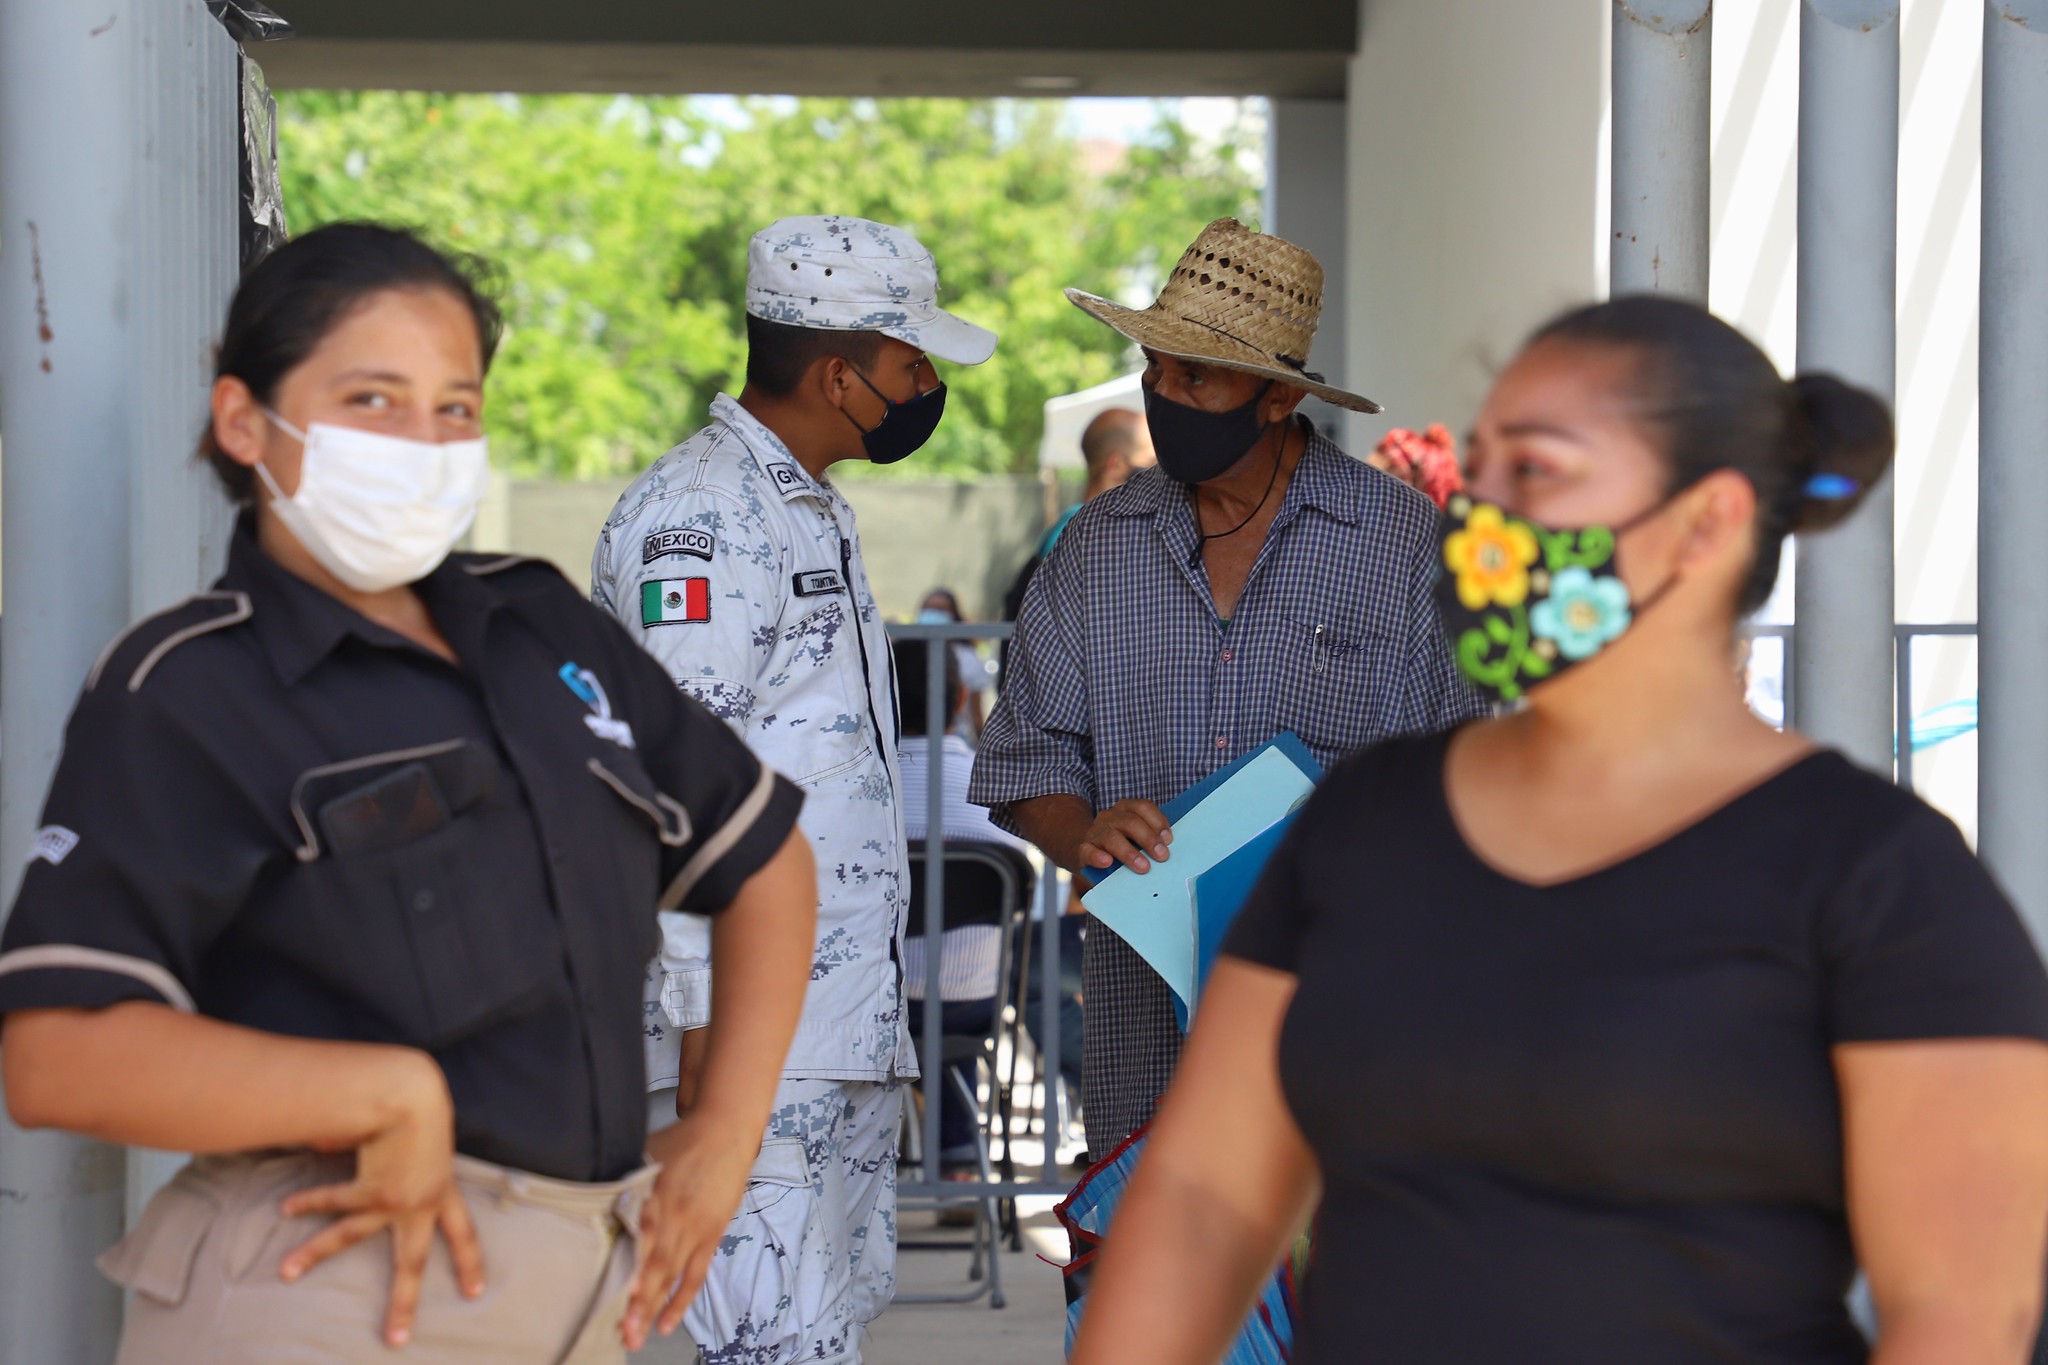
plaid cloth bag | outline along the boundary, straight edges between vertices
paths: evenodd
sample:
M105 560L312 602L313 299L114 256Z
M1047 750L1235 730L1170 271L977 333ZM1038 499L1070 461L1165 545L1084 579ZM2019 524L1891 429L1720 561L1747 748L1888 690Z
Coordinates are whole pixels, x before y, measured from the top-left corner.
M1146 1131L1142 1128L1086 1172L1072 1191L1053 1211L1069 1238L1070 1260L1061 1270L1067 1306L1066 1351L1071 1354L1097 1256L1106 1239L1109 1225L1141 1153ZM1296 1268L1305 1265L1305 1248L1299 1246L1267 1284L1227 1355L1223 1365L1284 1365L1290 1359L1297 1313Z

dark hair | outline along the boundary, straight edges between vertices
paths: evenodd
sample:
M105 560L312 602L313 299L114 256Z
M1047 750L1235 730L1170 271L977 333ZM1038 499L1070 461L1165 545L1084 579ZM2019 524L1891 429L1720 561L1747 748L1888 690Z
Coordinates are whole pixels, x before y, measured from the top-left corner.
M1128 455L1138 445L1137 434L1144 419L1140 413L1128 408L1108 408L1092 419L1084 430L1080 442L1083 457L1090 475L1099 474L1107 461L1115 455Z
M748 346L746 384L778 398L793 393L813 363L822 358L839 356L862 370L871 370L879 357L884 337L880 332L808 328L770 321L749 314L746 319Z
M959 711L961 698L961 677L958 658L953 647L943 642L897 639L892 645L901 711L901 733L905 736L924 736L927 732L927 715L929 704L927 643L941 643L944 655L943 668L946 693L943 709L949 726Z
M1756 558L1736 606L1745 616L1762 606L1774 590L1785 536L1827 529L1847 518L1886 472L1894 452L1894 423L1884 400L1829 374L1803 374L1785 381L1762 350L1735 328L1694 303L1663 296L1633 294L1566 313L1538 330L1529 342L1558 341L1619 349L1636 357L1632 399L1670 469L1669 492L1678 492L1719 469L1733 470L1751 482L1757 497Z
M475 319L485 367L489 367L502 330L500 311L485 291L488 269L476 258L451 258L408 230L372 223L339 223L312 230L269 253L245 272L232 301L216 358L215 375L240 378L260 402L271 404L280 381L307 358L337 325L372 296L390 290L445 290L466 305ZM254 472L225 455L209 420L198 453L211 464L230 498L239 505L254 501Z

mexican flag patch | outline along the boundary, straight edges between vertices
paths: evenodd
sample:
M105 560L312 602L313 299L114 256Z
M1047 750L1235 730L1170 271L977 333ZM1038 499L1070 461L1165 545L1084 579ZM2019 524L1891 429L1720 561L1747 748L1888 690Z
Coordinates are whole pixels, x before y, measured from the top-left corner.
M700 577L644 582L642 589L642 623L647 628L670 624L709 622L711 618L709 578Z

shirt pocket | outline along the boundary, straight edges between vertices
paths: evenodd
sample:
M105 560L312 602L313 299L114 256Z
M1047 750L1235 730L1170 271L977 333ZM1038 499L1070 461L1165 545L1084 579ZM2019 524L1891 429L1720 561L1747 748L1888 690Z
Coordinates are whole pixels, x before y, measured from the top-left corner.
M513 885L502 850L517 843L531 847L534 830L522 804L497 791L496 758L483 746L462 739L445 745L374 755L306 771L294 786L293 815L306 840L287 884L269 905L268 945L366 1011L390 1039L429 1049L446 1046L516 1013L550 991L562 974L560 941L546 887ZM425 763L423 781L408 770Z
M1399 703L1401 641L1396 635L1348 624L1284 617L1276 689L1276 730L1295 732L1313 751L1333 758L1351 753L1389 736Z
M855 770L874 753L865 679L860 676L861 645L856 618L843 598L830 599L781 632L778 651L782 666L769 678L760 702L761 726L779 754L789 754L788 766L799 785L809 786Z

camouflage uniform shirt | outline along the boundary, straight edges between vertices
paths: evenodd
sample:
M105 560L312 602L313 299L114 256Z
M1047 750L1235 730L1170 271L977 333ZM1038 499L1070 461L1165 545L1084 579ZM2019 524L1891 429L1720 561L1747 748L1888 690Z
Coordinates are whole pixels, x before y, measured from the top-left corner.
M852 507L831 483L808 475L777 437L727 395L713 402L711 424L662 457L621 496L603 530L592 565L593 600L628 626L680 686L733 728L763 761L800 784L807 796L803 825L817 857L820 886L818 936L810 989L784 1074L792 1078L876 1081L917 1075L910 1039L901 1025L901 931L906 865L895 759L896 703L889 642L861 560ZM650 1068L658 1081L666 1032L708 1021L709 920L670 915L649 1001Z

